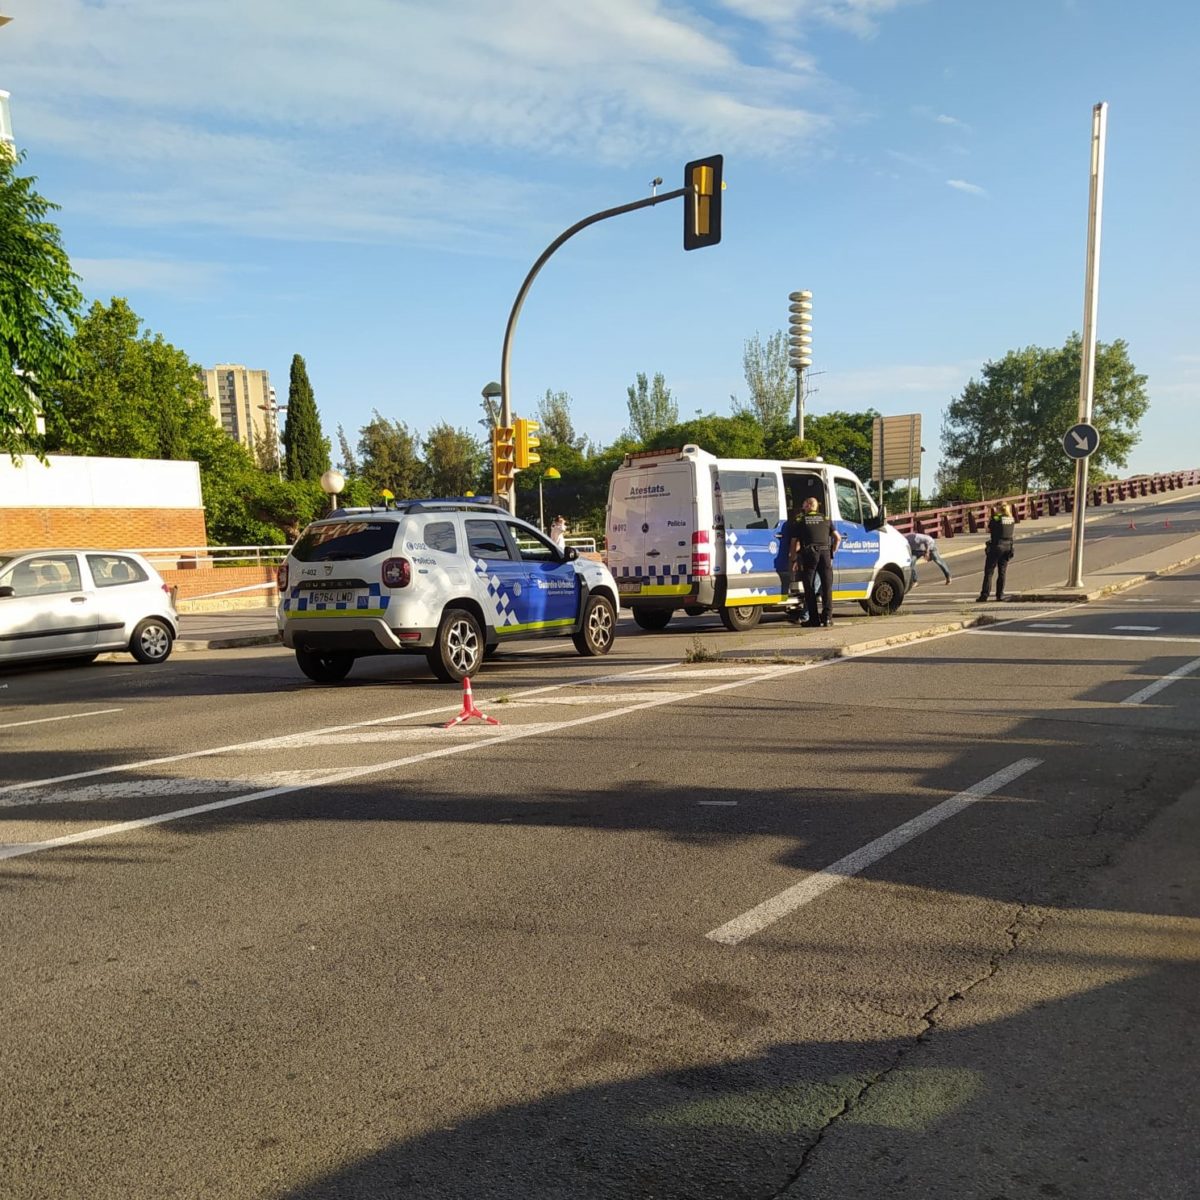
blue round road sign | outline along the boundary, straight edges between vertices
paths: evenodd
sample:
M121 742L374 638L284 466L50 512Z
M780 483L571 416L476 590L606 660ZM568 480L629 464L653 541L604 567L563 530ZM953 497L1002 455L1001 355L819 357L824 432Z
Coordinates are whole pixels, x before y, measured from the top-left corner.
M1076 460L1087 458L1094 453L1098 446L1099 440L1098 430L1089 423L1078 423L1067 431L1062 440L1064 451L1069 458Z

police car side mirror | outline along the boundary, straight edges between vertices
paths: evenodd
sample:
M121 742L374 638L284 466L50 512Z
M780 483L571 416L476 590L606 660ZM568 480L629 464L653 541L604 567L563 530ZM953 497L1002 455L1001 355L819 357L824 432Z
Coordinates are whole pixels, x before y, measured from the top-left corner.
M13 596L15 593L15 589L9 585L0 586L0 598L5 598Z
M572 546L566 548L563 552L563 560L568 562L575 561L578 557L578 551L576 547Z
M879 515L867 517L864 521L864 527L868 532L875 531L883 527L887 522L887 518L885 513L880 513Z

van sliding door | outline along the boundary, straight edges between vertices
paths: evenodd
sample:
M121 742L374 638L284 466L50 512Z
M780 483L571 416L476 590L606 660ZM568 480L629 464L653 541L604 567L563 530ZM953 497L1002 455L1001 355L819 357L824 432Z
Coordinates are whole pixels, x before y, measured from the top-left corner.
M723 521L724 543L723 570L726 576L726 605L781 603L785 599L779 564L786 556L787 547L782 545L781 523L782 511L777 471L764 466L760 469L719 469L716 489L718 515Z

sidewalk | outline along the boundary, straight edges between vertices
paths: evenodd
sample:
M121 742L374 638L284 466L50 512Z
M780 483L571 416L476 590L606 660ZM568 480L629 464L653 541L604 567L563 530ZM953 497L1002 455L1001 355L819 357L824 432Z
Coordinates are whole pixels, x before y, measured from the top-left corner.
M1083 589L1055 588L1015 593L1003 603L965 605L962 615L950 618L945 614L923 614L904 608L889 618L837 620L831 629L804 629L776 621L741 635L715 630L698 631L697 638L714 639L711 652L724 659L758 652L819 658L836 656L897 644L1019 615L1024 606L1092 600L1136 585L1172 569L1200 560L1200 533L1169 547L1090 574ZM274 607L182 614L175 651L208 651L279 645ZM1117 514L1144 521L1170 519L1159 510L1200 495L1198 488L1163 496L1147 497L1090 510L1087 523ZM987 536L983 532L938 539L939 552L947 561L973 554L979 560ZM1072 527L1070 513L1020 522L1016 535L1017 541L1038 534Z

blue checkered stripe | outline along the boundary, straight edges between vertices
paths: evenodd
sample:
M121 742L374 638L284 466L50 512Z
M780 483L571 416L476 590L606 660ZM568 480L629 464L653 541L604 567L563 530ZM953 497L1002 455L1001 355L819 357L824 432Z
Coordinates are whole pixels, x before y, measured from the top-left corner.
M514 608L512 595L505 591L502 583L498 576L489 573L486 559L476 559L473 563L476 576L484 586L491 609L492 625L497 628L519 625L521 621Z
M641 568L622 566L614 577L618 580L649 580L657 584L685 584L691 581L688 563L682 563L675 565L665 564L661 565L650 563Z
M285 612L353 611L362 610L387 610L390 599L390 592L385 594L381 583L370 584L365 593L360 592L352 602L338 602L312 601L307 590L302 594L298 588L291 589L289 596L284 599L283 606Z
M726 573L731 575L736 574L748 574L755 571L774 570L774 562L779 549L779 542L773 538L767 546L756 545L745 546L739 541L736 531L727 531L726 536ZM765 549L771 560L765 564L755 562L751 556L757 553L761 555Z

